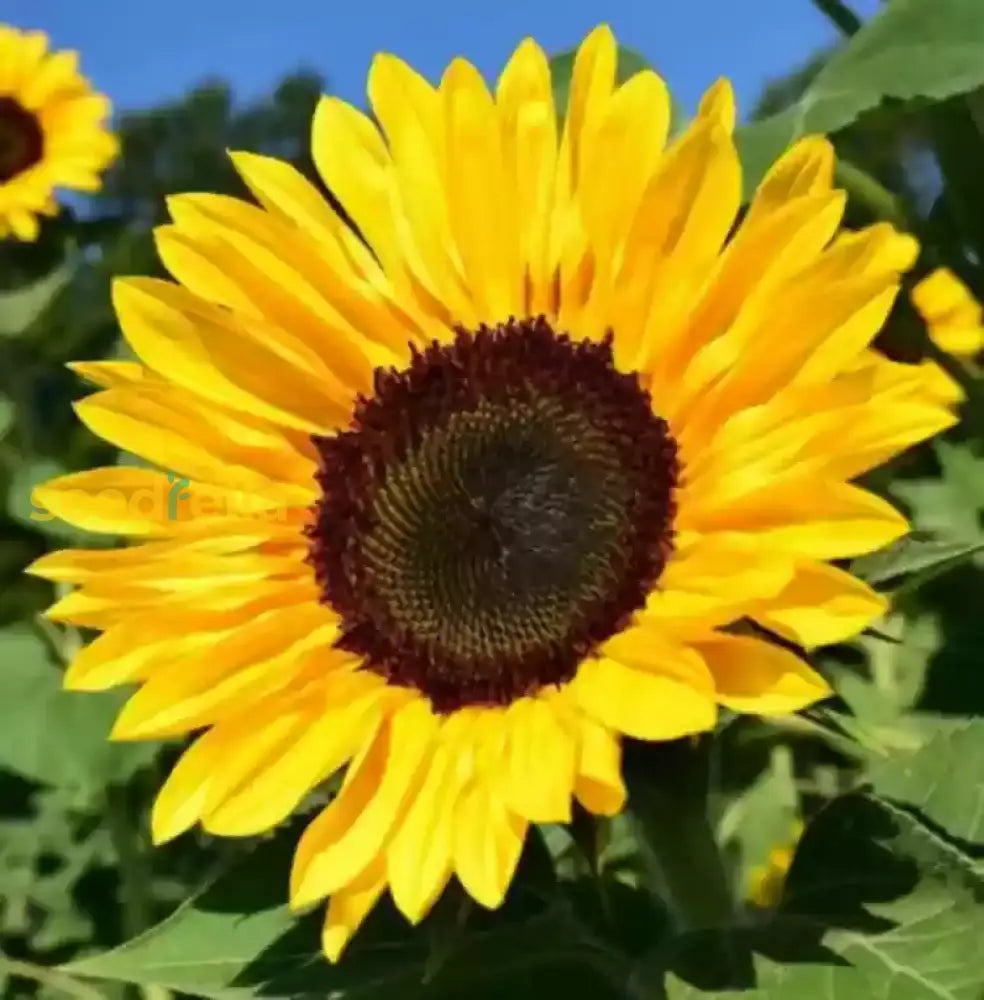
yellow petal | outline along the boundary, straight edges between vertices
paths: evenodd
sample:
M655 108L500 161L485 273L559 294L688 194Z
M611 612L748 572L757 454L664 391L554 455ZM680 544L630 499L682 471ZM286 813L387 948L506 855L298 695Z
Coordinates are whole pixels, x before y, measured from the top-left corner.
M391 175L396 194L394 210L400 212L409 230L400 236L404 259L410 259L414 273L436 299L446 304L458 321L470 325L475 319L470 298L464 292L449 212L446 160L448 154L445 123L440 95L423 77L401 60L389 54L377 54L369 71L368 92L372 108L387 137L392 167Z
M619 739L610 731L586 718L582 718L579 723L579 746L575 793L581 804L593 814L609 816L617 815L623 808L627 794L621 772L621 747Z
M146 739L178 735L212 722L250 699L263 697L287 686L300 673L318 663L324 669L346 662L330 654L339 629L328 610L316 604L272 610L237 628L216 648L193 652L159 670L129 700L118 718L111 735L116 739Z
M750 637L720 633L694 644L704 658L714 678L718 703L736 712L764 715L777 715L795 712L829 696L831 691L825 680L793 653L774 644Z
M196 823L201 815L208 789L216 768L226 754L235 752L235 747L230 745L221 732L212 730L197 739L182 755L158 793L153 806L151 817L152 836L155 844L162 844L178 836Z
M352 392L343 393L336 378L309 348L293 355L296 339L288 346L274 328L251 325L247 316L228 313L167 282L134 278L117 280L113 287L113 301L123 332L135 352L151 368L189 390L214 401L307 432L331 432L336 422L346 422L351 411Z
M885 614L888 604L887 600L858 579L835 567L822 563L801 563L788 585L778 594L764 603L764 610L756 616L762 623L803 646L811 647L843 641L856 635Z
M558 129L549 64L546 55L532 39L525 39L517 48L500 77L496 94L496 101L501 123L507 186L515 192L516 212L522 260L525 264L530 286L525 308L528 313L546 312L549 307L552 269L548 254L550 234L550 208L553 198L558 147Z
M668 740L708 730L714 726L717 714L713 699L704 691L675 677L639 670L608 658L588 660L582 664L572 685L572 692L585 712L608 727L631 737L649 740Z
M655 627L676 630L699 623L724 624L742 616L751 605L780 591L792 575L792 563L788 556L771 551L748 535L720 532L694 537L672 553L657 588L648 596L643 619ZM688 496L680 498L686 503Z
M414 924L425 916L439 896L451 874L455 806L461 783L456 779L458 745L444 743L438 746L420 788L386 851L387 874L393 900L402 913Z
M594 130L599 126L615 83L617 59L617 50L614 36L608 25L600 25L591 31L579 47L575 56L570 85L569 103L565 111L564 127L560 157L567 162L567 169L572 189L577 187L580 179L582 160L591 147Z
M96 386L107 388L131 384L146 376L146 370L143 365L135 362L119 362L105 361L103 362L73 362L66 365L69 369Z
M585 166L578 188L578 197L584 216L584 221L599 258L607 262L620 245L637 210L644 191L657 165L668 135L671 112L669 94L664 82L655 72L644 70L631 78L614 93L607 105L596 138L584 153ZM618 183L612 183L612 177L618 177Z
M332 962L338 962L346 945L361 925L385 889L386 877L382 859L377 857L359 879L335 893L329 902L322 934L322 948L327 958Z
M509 808L531 822L569 822L575 770L575 743L548 702L539 698L522 698L511 704L505 716L505 724L508 731L503 789Z
M139 468L109 467L61 476L35 488L32 494L32 502L41 518L48 519L53 516L90 531L116 534L161 535L167 533L170 507L167 499L176 484L163 473Z
M202 815L203 828L221 836L248 836L271 829L285 820L307 794L349 760L376 724L385 696L378 679L361 672L336 678L327 691L329 702L309 694L297 708L268 703L264 708L274 716L258 725L252 709L238 725L237 753L219 767L208 793ZM219 724L219 728L236 725L232 722Z
M374 739L367 754L355 764L339 795L306 830L298 847L291 878L291 900L293 906L301 906L333 893L359 876L383 849L386 841L418 787L422 768L431 754L437 722L427 703L418 698L403 707Z
M481 321L493 323L520 311L523 289L523 274L520 266L518 221L513 200L506 197L508 190L498 118L492 97L477 70L464 60L456 59L449 66L441 81L448 155L447 195L451 224L469 288Z
M937 268L915 286L912 291L912 301L926 322L931 323L958 315L970 320L980 322L982 317L982 308L965 284L948 268Z
M456 806L454 831L454 865L457 876L468 893L483 906L493 910L501 905L518 863L526 833L527 822L509 811L505 805L485 784L475 782L465 791Z
M699 504L680 505L679 529L689 528L703 532L714 530L750 533L764 549L771 547L775 552L820 559L843 558L867 553L887 545L906 534L909 524L890 504L871 493L851 484L810 477L779 479L762 490L733 502L717 505L710 494Z
M827 138L822 136L808 136L799 140L776 161L762 180L749 207L748 220L754 220L763 214L780 210L785 203L799 196L826 193L830 191L833 183L835 156L833 146Z

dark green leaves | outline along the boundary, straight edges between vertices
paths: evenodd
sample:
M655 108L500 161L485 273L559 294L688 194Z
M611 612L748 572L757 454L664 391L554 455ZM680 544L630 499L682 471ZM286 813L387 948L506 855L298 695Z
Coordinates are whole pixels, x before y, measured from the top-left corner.
M710 969L705 958L717 942L704 936L680 942L665 981L670 1000L732 996L735 989L750 1000L797 1000L821 996L844 1000L883 996L898 1000L978 1000L984 984L977 948L984 934L984 882L967 854L940 837L907 812L872 797L853 795L838 801L821 814L808 830L790 873L785 904L766 926L725 934L722 952L728 957Z
M379 906L337 966L327 963L320 950L322 908L299 919L284 906L290 860L299 832L296 826L244 853L218 880L160 925L115 950L73 963L64 971L77 975L164 986L202 997L332 997L338 1000L388 1000L392 998L489 998L500 996L534 997L552 985L567 995L605 1000L607 986L597 969L607 960L597 944L580 935L565 905L519 896L492 920L472 906L464 914L464 923L454 915L455 935L447 935L446 905L460 915L460 899L443 899L433 914L415 931L385 903ZM438 928L440 949L435 952L432 926Z

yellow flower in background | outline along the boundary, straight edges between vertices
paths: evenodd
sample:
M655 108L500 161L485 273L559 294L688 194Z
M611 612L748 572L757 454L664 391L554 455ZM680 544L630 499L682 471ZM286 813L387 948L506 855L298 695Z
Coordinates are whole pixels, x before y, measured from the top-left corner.
M117 141L104 124L110 113L109 99L94 92L78 71L76 53L67 50L49 54L47 38L42 32L24 32L0 23L0 240L9 236L30 242L38 235L38 215L54 215L57 211L54 193L58 187L91 192L99 189L99 175L117 154Z
M316 168L366 239L356 238L310 183L285 162L240 152L232 159L259 205L219 195L176 195L157 247L175 281L121 279L113 296L123 331L139 360L78 365L102 390L76 406L94 433L170 472L120 466L61 477L34 491L36 505L83 528L134 537L130 549L54 552L32 566L39 576L77 585L48 615L104 632L72 662L66 683L79 691L140 684L117 721L115 738L152 740L200 731L161 791L152 816L155 840L166 841L198 823L216 835L252 835L282 822L312 789L345 767L340 793L309 825L296 851L289 896L298 908L330 896L322 944L334 960L385 889L411 922L422 919L453 875L482 906L498 907L507 892L530 823L567 821L574 799L598 815L624 807L620 738L662 741L711 730L721 709L758 714L791 713L829 694L825 681L794 653L736 626L750 620L808 647L849 638L882 614L885 600L829 561L875 550L907 532L905 519L851 479L952 423L953 388L935 368L895 364L869 349L917 252L912 240L885 225L838 233L845 198L832 188L833 150L823 138L803 139L773 167L733 236L741 199L732 90L722 81L708 91L690 128L667 146L670 104L664 81L648 70L615 87L616 42L605 27L585 40L574 65L569 114L559 132L546 56L530 39L520 44L491 94L473 66L456 59L435 88L394 56L377 56L367 86L374 119L332 96L322 99L312 129Z
M966 286L949 268L938 268L916 285L912 292L913 303L927 325L930 338L941 350L958 357L972 357L984 350L984 310Z
M802 821L797 820L792 829L788 841L778 844L771 849L765 864L752 869L749 876L748 893L748 901L761 908L772 908L778 905L782 898L787 875L792 864L795 850L804 828Z

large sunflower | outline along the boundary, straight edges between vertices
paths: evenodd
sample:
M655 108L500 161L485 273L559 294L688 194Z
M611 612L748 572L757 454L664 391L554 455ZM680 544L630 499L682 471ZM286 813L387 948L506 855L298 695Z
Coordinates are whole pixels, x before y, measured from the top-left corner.
M38 215L53 215L57 210L53 192L59 187L91 192L99 188L99 174L117 154L117 140L103 125L111 110L108 98L93 92L87 80L79 74L77 54L71 50L48 54L48 40L42 32L26 33L0 23L0 239L10 235L22 240L34 240L38 232Z
M624 805L620 739L667 740L713 728L719 711L790 713L827 695L825 681L767 630L807 647L852 636L883 612L883 599L830 561L877 549L907 531L896 510L848 480L953 422L954 389L937 369L892 363L869 349L917 247L886 225L837 235L845 199L832 188L832 148L820 137L802 140L770 171L737 230L740 190L732 92L723 82L709 90L692 125L665 149L671 105L661 78L646 70L615 88L615 40L605 27L588 37L575 60L569 111L559 135L547 59L531 40L520 45L491 94L471 64L453 61L436 89L391 55L375 59L367 88L375 120L330 96L318 106L312 144L316 166L365 239L353 235L311 184L285 163L239 152L233 162L260 204L201 194L174 197L157 246L176 282L132 278L117 283L114 304L139 363L96 362L78 369L105 389L78 404L80 418L100 436L174 474L124 466L68 475L36 490L35 502L80 527L149 539L127 550L55 552L34 565L35 574L79 585L48 614L105 631L70 666L66 683L77 690L140 683L113 730L117 739L172 737L202 729L162 789L153 813L154 838L167 841L198 822L217 835L252 835L282 821L311 789L348 764L339 792L301 837L289 894L298 907L330 896L323 948L334 959L386 887L409 920L421 920L453 874L479 903L495 908L507 892L529 823L566 821L574 798L592 812L613 815Z

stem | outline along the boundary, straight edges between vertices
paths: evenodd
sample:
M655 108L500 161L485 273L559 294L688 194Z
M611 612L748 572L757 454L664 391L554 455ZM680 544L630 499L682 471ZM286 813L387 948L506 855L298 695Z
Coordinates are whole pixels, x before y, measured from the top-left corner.
M121 882L121 897L124 931L127 938L132 938L150 926L152 918L148 898L145 892L148 875L141 846L135 834L124 788L112 786L107 789L107 823L114 849L119 862Z
M862 26L863 21L841 0L812 0L815 7L828 17L841 32L848 36L854 35Z
M629 790L629 810L634 818L652 875L680 932L733 925L735 919L735 907L724 866L707 817L708 739L699 747L687 739L663 744L631 744L626 747L625 771Z
M118 786L110 786L107 790L107 823L114 848L119 862L124 933L127 939L134 938L151 925L153 917L148 889L149 873L141 841L135 830L126 795L126 789ZM152 984L134 985L144 1000L171 1000L172 994L167 988Z
M0 955L0 969L5 969L11 976L28 979L48 986L81 1000L106 1000L103 994L96 988L78 980L65 973L40 965Z

